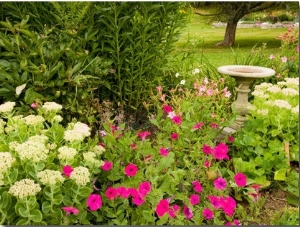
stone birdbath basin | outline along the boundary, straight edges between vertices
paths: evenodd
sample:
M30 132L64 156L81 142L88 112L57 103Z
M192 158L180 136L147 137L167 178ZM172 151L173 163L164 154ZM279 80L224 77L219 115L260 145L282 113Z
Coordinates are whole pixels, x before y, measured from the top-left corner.
M236 119L234 123L228 127L224 128L223 134L230 134L234 133L237 129L241 128L246 120L245 115L249 113L251 105L248 101L248 95L250 91L249 85L256 79L261 78L266 78L275 75L275 71L272 69L258 66L240 65L225 65L227 66L222 66L217 69L219 73L223 74L228 75L234 78L237 84L237 95L236 100L232 104L232 109L237 115Z

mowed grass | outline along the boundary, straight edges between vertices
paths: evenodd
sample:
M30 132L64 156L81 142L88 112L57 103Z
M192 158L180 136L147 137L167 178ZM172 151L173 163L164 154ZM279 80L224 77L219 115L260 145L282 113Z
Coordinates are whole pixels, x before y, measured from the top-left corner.
M226 28L213 28L212 25L206 22L207 18L195 14L192 15L186 27L182 28L181 34L176 46L175 54L182 54L188 52L193 52L200 62L204 56L213 66L218 67L222 65L234 64L235 57L234 53L241 57L249 54L254 46L259 47L264 43L268 44L265 54L278 53L280 50L281 41L276 38L288 29L284 28L272 28L268 29L254 28L237 28L235 44L233 47L217 47L214 45L223 40Z

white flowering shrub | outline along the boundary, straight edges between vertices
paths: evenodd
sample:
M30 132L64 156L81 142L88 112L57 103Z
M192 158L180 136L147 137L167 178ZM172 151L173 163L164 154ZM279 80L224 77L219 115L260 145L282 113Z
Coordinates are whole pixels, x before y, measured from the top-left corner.
M62 116L59 114L63 107L53 102L49 102L39 107L35 106L31 108L36 109L37 115L32 114L27 116L14 116L14 109L15 103L8 102L0 105L0 205L0 223L24 225L38 224L43 225L50 224L61 224L66 222L65 207L70 207L76 204L81 204L84 206L88 197L93 191L92 183L95 177L101 170L104 163L101 159L101 155L105 152L105 148L99 145L97 139L90 138L91 133L88 125L80 122L72 122L66 128L61 125ZM86 208L82 208L82 213ZM78 222L73 219L73 223Z

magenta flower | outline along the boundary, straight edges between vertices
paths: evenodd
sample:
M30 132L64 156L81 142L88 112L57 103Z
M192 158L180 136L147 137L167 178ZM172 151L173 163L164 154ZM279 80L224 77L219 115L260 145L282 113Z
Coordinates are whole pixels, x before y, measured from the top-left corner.
M163 109L165 113L169 113L172 112L172 107L168 105L163 105Z
M228 136L228 141L230 142L234 142L234 137L232 136Z
M169 214L171 218L174 218L175 217L175 213L180 210L180 207L179 206L175 204L176 205L171 206L169 210Z
M212 206L216 209L222 208L221 207L222 205L220 201L219 197L215 196L208 196L208 200L209 199Z
M171 140L177 140L178 138L178 134L176 133L172 133L171 136Z
M138 191L141 196L146 196L151 190L151 186L150 182L146 181L147 182L143 182L139 184L139 186Z
M168 156L168 149L166 148L159 148L160 154L163 156Z
M71 214L79 215L77 214L79 214L79 210L74 207L62 207L61 209L65 211L67 216Z
M226 144L222 143L221 143L215 147L212 152L212 154L217 160L221 160L225 159L229 160L229 156L227 155L228 151L228 148Z
M139 195L135 196L134 196L132 200L133 203L138 206L142 205L145 201L146 200L142 199L144 198Z
M218 124L214 123L212 123L210 124L211 128L214 128L218 129L219 128Z
M129 190L125 187L121 186L120 186L116 189L117 191L117 195L118 195L122 198L128 198L130 194Z
M229 196L230 197L224 198L220 200L222 205L221 206L223 210L224 213L229 216L232 216L234 212L236 207L236 203L234 199L233 198Z
M139 194L137 189L135 188L128 188L128 190L129 194L133 197L137 197Z
M192 182L193 188L196 192L201 193L202 191L202 187L201 183L197 181L194 181Z
M31 107L35 109L36 108L38 107L38 104L35 102L31 104Z
M184 206L183 211L184 214L188 220L192 218L193 217L193 213L191 209L187 206Z
M161 217L166 213L169 212L169 204L168 200L164 199L162 199L156 207L156 210L155 210L158 216Z
M92 194L88 197L87 202L87 206L91 209L89 210L94 211L100 209L102 206L102 199L100 195L96 194Z
M182 122L182 118L181 120L180 116L177 116L177 115L173 117L172 120L175 124L180 125Z
M139 132L138 135L142 140L143 142L145 140L147 136L151 135L151 133L147 131L143 131L145 132Z
M197 130L198 129L202 128L204 126L204 122L199 122L201 123L197 123L197 124L193 126L193 129Z
M67 178L68 176L68 179L73 171L73 168L71 166L67 165L62 167L64 168L62 169L64 176L65 174Z
M237 220L235 218L233 222L228 222L224 225L226 226L230 226L233 225L237 226L240 225L240 222Z
M199 197L197 194L192 194L190 197L190 201L191 205L196 205L200 202L200 198Z
M209 220L213 218L214 214L213 213L209 208L205 208L202 213L206 220L207 219Z
M213 149L208 145L204 144L202 148L202 151L207 155L211 154Z
M113 165L113 163L108 161L104 161L104 166L103 164L102 169L105 171L110 171L108 170L112 169Z
M209 160L205 160L204 165L205 168L209 168L211 165L210 161Z
M219 190L222 190L226 188L227 184L227 182L224 178L220 177L215 180L214 181L214 187Z
M247 180L246 176L242 173L238 173L234 176L234 180L237 185L237 186L242 187L246 186L247 182Z
M116 198L117 196L117 190L115 188L111 187L107 189L105 193L105 194L109 200L112 200Z
M131 145L130 143L130 147L135 151L136 150L136 146L133 142Z
M138 167L134 164L131 163L129 164L125 167L125 174L128 176L135 176L138 170Z

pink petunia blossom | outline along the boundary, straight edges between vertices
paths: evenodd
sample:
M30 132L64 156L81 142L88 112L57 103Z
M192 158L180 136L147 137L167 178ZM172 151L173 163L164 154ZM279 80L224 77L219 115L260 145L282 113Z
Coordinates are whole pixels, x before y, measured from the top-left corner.
M229 196L225 198L220 198L221 204L221 208L222 208L224 213L229 216L232 216L234 212L236 207L236 203L234 199L231 197Z
M214 214L209 208L205 208L202 213L205 218L205 219L210 220L213 218Z
M199 195L195 194L192 194L190 197L190 201L191 205L197 205L200 201Z
M179 206L175 204L176 205L171 206L169 209L169 214L171 218L175 218L175 214L178 213L176 212L180 210L180 207Z
M169 211L169 204L168 200L164 199L162 199L156 207L156 210L155 210L158 216L161 217L166 213L170 212Z
M105 137L107 135L105 130L100 130L99 132L102 137Z
M183 122L182 121L181 117L176 115L176 116L173 117L172 120L175 124L179 125Z
M226 226L230 226L232 225L236 226L240 225L240 222L237 220L235 218L233 222L228 222L224 225Z
M143 197L139 195L136 196L135 195L132 199L132 201L135 205L139 206L142 205L145 201Z
M203 144L202 149L203 152L207 155L211 154L213 150L209 145Z
M139 194L137 189L135 188L128 188L128 191L132 197L137 197Z
M176 113L172 111L168 113L167 117L171 119L176 116Z
M192 182L193 188L196 192L201 193L203 189L202 190L202 186L200 182L198 181L194 181Z
M198 123L192 127L194 128L192 129L198 130L196 129L200 129L204 126L204 122L200 122Z
M215 196L208 196L208 198L212 206L216 209L222 208L221 207L222 205L220 201L219 197Z
M230 142L234 142L234 137L230 135L229 137L228 135L228 141Z
M77 214L79 214L79 210L77 208L73 207L62 207L61 209L65 211L67 216L71 214L79 215Z
M117 196L118 194L121 198L125 198L125 199L129 197L130 196L130 192L129 191L126 187L122 186L120 186L116 189L117 191Z
M178 134L176 133L172 133L171 136L171 140L177 140L178 138Z
M138 170L138 167L134 164L131 163L129 164L125 167L125 174L128 176L135 176Z
M214 187L219 190L222 190L226 188L227 184L227 182L224 178L220 177L215 180L214 181Z
M209 88L206 92L206 93L208 96L212 96L214 94L214 90L211 88Z
M211 165L210 161L209 160L205 160L204 165L205 168L209 168Z
M281 57L282 63L286 63L287 61L287 57L285 56L283 57Z
M144 182L142 182L139 184L138 191L141 196L146 196L151 190L151 183L148 181Z
M131 145L130 143L130 146L135 152L136 148L136 144L132 143Z
M215 159L219 160L223 160L224 159L229 160L229 156L227 155L228 151L228 146L226 144L222 143L219 144L213 149L212 154L213 155Z
M146 137L152 134L148 131L143 131L145 132L139 132L138 135L142 140L143 141L145 141Z
M105 193L105 194L109 200L112 200L116 198L117 196L117 189L116 189L112 187L111 187L107 189Z
M231 97L231 92L230 91L226 91L225 93L224 91L224 97L229 98Z
M238 173L234 176L234 180L237 185L237 186L242 187L246 186L247 182L247 180L246 176L242 173Z
M183 211L183 212L186 217L187 220L188 218L188 220L192 218L193 217L193 213L191 209L187 206L184 206Z
M64 168L62 169L64 176L65 174L67 178L68 176L68 179L73 171L73 168L71 166L67 165L62 167Z
M212 123L210 124L211 128L214 128L218 129L219 127L219 125L215 123Z
M159 148L160 153L162 156L166 156L167 158L168 154L168 149L166 148Z
M100 195L96 194L92 194L88 197L87 202L87 206L91 209L89 210L94 211L100 209L102 206L102 199Z
M113 168L113 163L108 161L104 161L104 166L103 164L102 168L104 171L108 171Z
M172 112L172 107L168 105L163 105L163 108L164 112L168 114L168 113Z
M35 102L31 104L31 107L35 109L38 107L38 104Z

